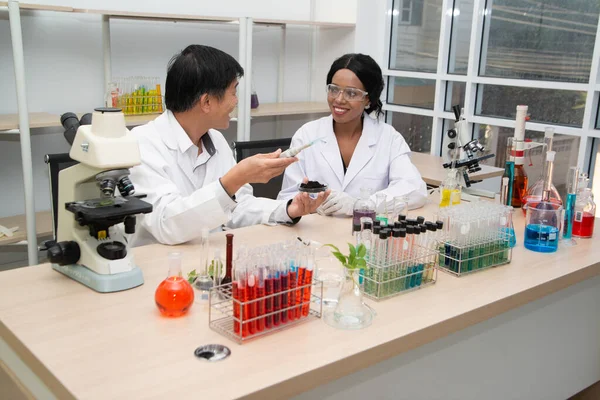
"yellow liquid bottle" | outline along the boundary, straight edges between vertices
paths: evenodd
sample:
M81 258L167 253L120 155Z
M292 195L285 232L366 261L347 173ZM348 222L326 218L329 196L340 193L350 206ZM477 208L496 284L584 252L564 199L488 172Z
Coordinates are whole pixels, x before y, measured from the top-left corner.
M442 184L440 189L441 195L439 207L447 207L451 205L455 205L460 204L461 195L461 191L456 178L456 170L450 170L447 177Z

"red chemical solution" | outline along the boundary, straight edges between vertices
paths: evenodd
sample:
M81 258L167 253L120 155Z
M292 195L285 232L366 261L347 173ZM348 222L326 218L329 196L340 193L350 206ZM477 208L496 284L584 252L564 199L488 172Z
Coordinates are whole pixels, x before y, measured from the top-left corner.
M240 307L241 307L240 319L242 324L242 337L247 337L249 334L249 325L247 321L249 317L249 307L247 303L248 299L248 290L247 286L238 286L238 296L241 303Z
M308 285L304 289L303 303L302 310L302 316L308 316L310 308L310 304L312 284L312 280L313 270L306 270L304 275L304 285Z
M588 238L592 237L594 228L594 224L595 220L594 215L584 212L581 218L576 215L573 222L572 235L577 237ZM580 221L577 220L580 219Z
M296 302L297 308L293 311L295 311L295 318L298 319L301 317L302 310L301 308L301 304L303 301L303 288L301 288L296 291ZM303 286L304 282L305 268L301 266L298 270L298 286Z
M265 288L261 286L257 287L257 299L259 299L257 306L258 306L258 312L257 316L264 316L265 312ZM257 331L260 332L264 330L265 328L265 318L263 317L264 318L259 318L257 321Z
M254 275L250 275L248 278L248 312L247 319L249 320L255 318L257 315L258 310L257 309L257 302L255 301L256 297L256 281ZM248 322L248 330L250 335L256 334L256 320Z
M273 294L273 279L268 277L265 281L265 292L266 296L269 296ZM265 310L266 314L269 314L273 312L273 297L268 297L265 300ZM265 325L266 329L270 329L273 325L273 315L268 315L265 318Z
M295 309L291 308L292 307L296 304L296 292L295 290L291 290L289 293L289 300L288 307L290 307L290 309L288 309L288 316L289 320L294 320L295 318ZM297 272L295 271L290 271L289 275L290 277L290 281L289 288L291 289L295 289L297 286Z
M281 307L281 302L280 304L281 297L278 295L274 296L273 297L273 311L280 311ZM279 278L274 278L273 281L273 286L274 288L273 293L276 294L280 292L281 290L281 282ZM273 316L273 325L277 327L280 323L280 313L275 313Z
M239 300L238 287L238 283L233 281L232 286L232 293L233 299L238 301L233 301L234 323L234 332L239 335L240 331L239 319L240 315L240 307L238 302Z
M190 284L182 276L170 276L159 284L155 293L155 301L158 308L162 315L170 317L178 317L186 314L193 303L194 299L194 291Z
M288 297L290 285L289 273L285 273L280 276L281 284L281 291L283 292L281 296L281 309L283 310L281 313L281 323L287 323L288 319L288 310L286 309L288 306Z

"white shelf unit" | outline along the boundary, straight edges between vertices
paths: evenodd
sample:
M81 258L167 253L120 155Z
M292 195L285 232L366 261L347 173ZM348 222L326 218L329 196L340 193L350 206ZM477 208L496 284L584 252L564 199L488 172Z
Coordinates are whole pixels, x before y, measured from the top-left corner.
M155 20L239 24L239 60L245 71L245 77L252 77L252 31L255 24L282 27L282 43L280 49L277 103L262 103L258 109L250 110L251 79L244 79L240 82L238 108L232 117L237 119L237 140L250 140L250 118L257 117L292 115L329 112L326 102L312 101L314 91L311 87L309 102L283 102L283 93L286 26L293 24L312 27L311 49L311 72L315 61L318 29L342 28L353 31L356 24L307 20L254 19L246 17L236 18L178 14L146 13L77 8L60 6L21 3L12 1L0 1L0 7L8 7L16 82L18 109L18 114L8 114L0 115L0 139L4 136L16 137L20 138L25 194L25 212L27 229L28 259L29 265L37 264L37 245L31 152L31 129L60 127L59 115L44 112L28 113L25 91L25 81L21 24L21 10L46 11L102 15L102 28L104 79L104 88L111 80L111 62L110 19ZM156 115L126 116L127 125L132 126L143 124L155 118ZM314 0L311 3L311 18L314 17ZM312 76L309 80L312 87Z

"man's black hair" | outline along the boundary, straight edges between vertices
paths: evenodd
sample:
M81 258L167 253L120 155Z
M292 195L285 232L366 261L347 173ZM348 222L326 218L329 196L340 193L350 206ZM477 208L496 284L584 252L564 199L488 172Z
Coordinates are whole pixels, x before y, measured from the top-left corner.
M368 93L370 103L367 113L375 112L377 117L382 113L382 103L379 98L384 87L384 82L381 69L374 59L367 55L356 53L350 53L342 56L334 61L328 73L326 83L330 84L335 73L341 69L348 69L352 71L362 83Z
M191 45L171 58L168 68L165 91L165 98L166 108L174 112L184 112L189 110L193 107L203 94L213 95L220 99L224 96L226 90L233 81L243 76L244 71L240 64L230 55L213 47L201 45Z

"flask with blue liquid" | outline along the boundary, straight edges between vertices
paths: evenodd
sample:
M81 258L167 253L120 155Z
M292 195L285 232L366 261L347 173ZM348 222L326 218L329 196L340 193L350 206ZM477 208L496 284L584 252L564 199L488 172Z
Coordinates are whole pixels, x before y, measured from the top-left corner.
M534 206L527 207L526 216L526 224L524 238L524 245L527 249L538 252L549 253L554 252L558 249L559 235L563 220L563 206L551 201L553 165L555 155L555 151L548 151L546 157L546 166L544 188L542 199L539 203Z

